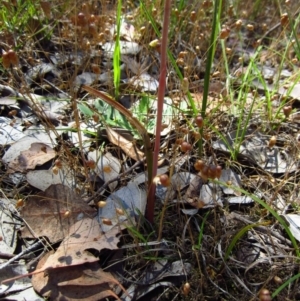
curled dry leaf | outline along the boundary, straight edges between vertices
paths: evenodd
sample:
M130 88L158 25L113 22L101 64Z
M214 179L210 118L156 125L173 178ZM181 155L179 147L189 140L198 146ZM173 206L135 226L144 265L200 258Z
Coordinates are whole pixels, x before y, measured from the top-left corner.
M21 152L27 151L31 148L32 144L39 143L40 143L47 146L51 146L51 142L42 142L41 139L34 137L26 136L13 143L11 146L5 153L2 159L2 161L6 164L8 164L14 160L18 160L18 156L19 156L23 153Z
M144 157L144 153L137 149L137 147L131 142L126 139L110 128L108 127L106 127L107 134L110 141L112 143L119 147L131 158L137 161L141 161Z
M27 150L21 152L20 155L10 162L8 166L13 171L18 171L23 172L30 169L35 169L36 166L38 166L42 165L55 157L55 151L49 146L43 143L36 142L31 144L31 147Z

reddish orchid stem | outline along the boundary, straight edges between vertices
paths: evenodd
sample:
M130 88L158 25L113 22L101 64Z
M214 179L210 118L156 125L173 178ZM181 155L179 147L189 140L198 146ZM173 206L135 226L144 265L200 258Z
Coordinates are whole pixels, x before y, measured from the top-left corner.
M161 45L161 52L160 73L158 93L157 121L156 126L156 130L155 143L153 155L153 161L152 176L153 178L157 175L158 159L160 147L160 141L162 126L162 120L164 99L166 84L167 62L168 33L170 18L171 4L171 0L165 0L164 16L163 27ZM147 206L146 217L150 223L154 223L154 215L155 197L156 185L151 181L148 195Z

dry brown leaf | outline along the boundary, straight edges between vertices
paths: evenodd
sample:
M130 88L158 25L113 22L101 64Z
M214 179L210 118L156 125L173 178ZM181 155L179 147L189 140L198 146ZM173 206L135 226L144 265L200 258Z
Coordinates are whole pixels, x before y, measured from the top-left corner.
M21 211L21 215L34 232L37 237L44 236L48 237L51 242L56 242L66 237L69 232L70 227L80 219L87 217L95 216L96 211L84 202L69 188L61 184L56 185L51 185L47 190L29 198L26 202L26 204ZM26 226L22 231L22 237L34 237Z
M131 158L137 161L141 161L144 157L144 153L137 149L137 147L131 142L126 139L115 131L110 128L111 127L106 127L106 129L109 141L115 145L119 147Z
M80 265L56 268L57 269L50 269L45 273L38 273L33 275L32 280L32 284L37 293L51 300L80 301L80 300L95 301L110 297L113 297L120 300L116 294L112 291L113 285L118 285L125 291L121 284L109 273L105 272L100 268L99 263L95 262L93 263L88 263ZM37 271L44 271L43 268L49 257L53 255L53 252L48 252L39 262L37 266Z
M58 267L83 264L84 263L98 261L98 258L94 257L91 253L86 251L88 249L94 249L99 250L104 249L112 249L110 250L118 249L119 238L116 237L121 228L115 227L103 234L99 224L96 219L86 218L79 221L70 227L69 234L63 241L55 253L49 257L43 268L45 270Z
M30 149L21 152L20 155L10 162L8 166L9 166L10 170L23 172L30 169L35 169L36 166L42 165L55 157L56 153L55 152L51 147L43 143L37 143L39 142L35 143L32 143Z
M73 225L70 229L68 237L63 241L55 253L51 252L41 259L35 271L31 273L4 280L2 283L7 283L17 279L29 276L33 276L33 285L38 292L46 297L51 292L51 300L59 300L61 291L64 297L68 296L67 300L97 300L109 296L113 296L117 298L112 291L108 289L107 283L111 283L120 286L126 294L126 291L119 282L108 273L104 273L98 266L99 259L91 254L87 249L95 249L99 251L102 249L118 249L119 238L115 237L122 228L117 227L110 230L103 234L96 219L86 218ZM86 289L77 291L79 286L88 286ZM82 290L82 299L72 299L76 297L80 296ZM46 277L42 274L46 272ZM75 296L72 292L76 292ZM96 299L93 298L96 294Z

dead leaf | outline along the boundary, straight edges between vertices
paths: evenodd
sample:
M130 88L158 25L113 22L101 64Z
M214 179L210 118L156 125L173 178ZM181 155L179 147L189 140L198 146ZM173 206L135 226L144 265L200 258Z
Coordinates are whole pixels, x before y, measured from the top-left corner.
M42 165L55 157L56 153L55 152L50 146L43 143L35 142L36 143L32 143L30 149L23 151L21 151L20 155L10 162L8 166L13 171L17 171L24 172L27 170L31 169L35 169L36 166L38 166Z
M21 213L24 219L34 232L37 237L44 236L48 237L51 242L55 242L64 238L68 233L71 226L79 220L95 215L95 210L84 202L69 188L61 184L51 185L47 190L29 198L26 202L26 205L22 208ZM34 237L26 226L22 231L22 237ZM66 218L65 214L68 210L70 213Z
M30 273L5 280L1 283L7 283L11 281L29 276L33 276L32 282L35 289L38 293L53 300L63 300L74 300L100 300L109 296L114 296L117 300L121 300L111 291L109 284L119 285L123 291L128 294L121 284L109 273L103 272L98 264L99 259L91 254L87 249L95 249L99 251L102 249L118 249L117 245L120 240L116 236L122 228L117 226L103 235L98 222L94 219L86 218L72 225L69 231L69 235L65 239L55 253L53 251L46 254L40 261L35 271Z
M106 129L109 141L115 145L119 147L131 158L137 161L139 161L143 159L144 157L144 153L137 149L137 148L134 144L123 137L109 127L106 127Z
M116 237L122 228L114 227L103 235L99 224L96 219L86 218L77 222L70 228L68 237L65 238L55 253L48 258L43 267L44 270L60 267L82 264L88 262L94 262L100 260L87 251L87 249L94 249L99 251L102 249L112 249L110 250L118 249L119 238Z
M60 184L67 186L70 188L72 188L76 186L76 184L73 173L69 166L67 166L63 165L62 168L57 170L57 173L55 173L53 168L49 170L34 170L27 172L26 177L28 183L34 187L35 187L43 191L47 190L51 185Z
M112 193L106 200L106 204L103 208L99 208L98 216L100 217L101 229L105 232L109 231L118 225L125 225L126 222L130 225L134 224L139 215L140 214L144 214L146 207L147 198L147 194L145 190L141 188L135 183L128 183L127 185ZM120 209L123 213L122 215L118 214ZM110 221L111 224L106 223L105 221Z
M109 273L105 272L100 268L99 263L95 262L93 263L88 263L76 266L62 267L61 268L48 270L46 274L42 273L34 274L32 278L32 284L37 293L52 300L80 301L79 300L95 301L110 297L113 297L120 300L116 294L112 291L113 285L118 285L122 287L116 279ZM49 257L53 255L53 252L48 252L40 261L37 266L37 270L42 271L45 264Z
M51 147L52 145L50 136L48 137L47 135L43 135L39 137L34 137L30 135L27 135L13 143L8 150L7 150L2 158L3 162L8 165L11 162L19 157L23 151L28 151L33 143L39 143L44 144ZM8 133L8 137L10 136L9 132L6 133ZM2 138L1 134L0 137Z
M95 171L100 178L105 182L109 181L116 178L119 174L121 169L121 164L118 159L114 157L111 153L107 153L103 156L99 151L95 150L93 152L89 152L88 157L91 161L92 160L97 163L95 170ZM109 187L111 191L114 191L118 184L118 181L115 181L111 183L110 182Z

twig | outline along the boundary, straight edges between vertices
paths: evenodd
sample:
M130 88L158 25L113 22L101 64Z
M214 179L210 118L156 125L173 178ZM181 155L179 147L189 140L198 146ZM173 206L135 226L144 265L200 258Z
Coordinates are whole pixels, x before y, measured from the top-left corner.
M39 241L35 243L31 246L23 251L6 262L0 265L0 270L6 267L10 264L24 256L24 255L41 246L42 245L44 245L44 242L41 240L39 240Z

